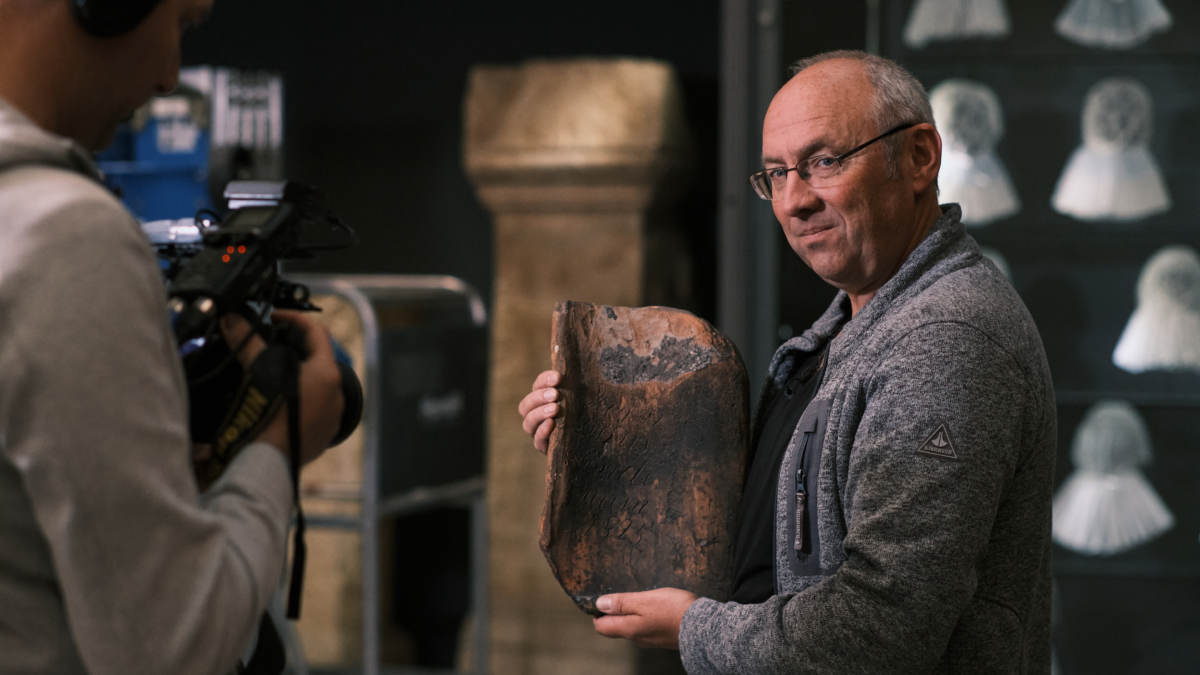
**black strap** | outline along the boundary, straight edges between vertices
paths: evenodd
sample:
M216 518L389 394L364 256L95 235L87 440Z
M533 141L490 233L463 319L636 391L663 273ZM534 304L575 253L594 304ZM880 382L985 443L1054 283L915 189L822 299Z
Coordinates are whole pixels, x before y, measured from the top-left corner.
M296 524L293 540L293 554L291 578L289 584L287 614L288 619L299 619L302 590L306 559L306 549L305 536L306 524L300 501L299 476L301 465L301 439L299 426L300 406L299 380L300 360L295 351L288 349L289 356L284 375L287 400L287 410L291 476L296 514Z
M240 675L280 675L286 667L287 663L286 649L269 613L264 613L260 621L256 647L249 662L242 666L239 662L239 667L236 672Z
M268 425L281 405L287 404L288 449L296 522L293 538L292 572L289 584L287 618L298 619L306 558L305 534L306 524L300 501L299 476L301 466L300 405L299 378L302 344L297 334L280 329L277 334L279 341L270 345L258 355L246 373L234 405L218 429L212 452L212 458L207 468L209 480L216 480L237 454Z
M206 468L208 482L215 481L225 470L241 450L264 430L284 402L284 397L271 393L269 383L255 377L260 361L256 361L251 372L247 374L235 398L236 402L218 429L211 451L211 458ZM262 355L272 356L267 349Z

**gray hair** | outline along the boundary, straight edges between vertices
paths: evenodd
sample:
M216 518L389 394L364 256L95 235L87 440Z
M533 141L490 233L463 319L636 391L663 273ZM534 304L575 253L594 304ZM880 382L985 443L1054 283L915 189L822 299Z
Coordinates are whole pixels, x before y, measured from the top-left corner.
M935 124L928 93L915 76L898 64L888 59L860 51L840 50L823 53L797 61L789 68L792 76L816 64L833 59L849 59L863 62L875 93L869 114L881 133L907 123L922 123ZM904 134L898 134L882 140L888 177L894 179L900 177L898 160L904 141Z

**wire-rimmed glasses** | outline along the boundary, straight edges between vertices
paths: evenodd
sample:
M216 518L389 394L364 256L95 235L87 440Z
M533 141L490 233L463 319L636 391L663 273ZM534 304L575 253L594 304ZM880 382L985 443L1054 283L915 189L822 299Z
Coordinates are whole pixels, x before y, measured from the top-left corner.
M761 199L771 201L782 195L787 183L787 174L792 171L797 171L800 178L805 181L812 187L817 188L829 186L842 172L841 161L887 137L917 125L915 123L908 123L896 127L840 155L816 155L803 160L793 167L777 167L765 169L750 175L750 182Z

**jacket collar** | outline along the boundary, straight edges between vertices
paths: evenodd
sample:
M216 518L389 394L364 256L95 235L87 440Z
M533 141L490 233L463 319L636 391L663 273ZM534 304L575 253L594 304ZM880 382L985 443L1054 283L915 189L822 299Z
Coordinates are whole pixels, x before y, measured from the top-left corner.
M51 133L39 127L16 108L3 99L0 99L0 170L27 164L55 166L80 173L102 182L103 175L87 150L71 139Z
M813 353L832 340L829 357L830 366L842 359L856 343L895 307L945 275L970 263L980 255L978 245L966 233L960 221L962 209L956 204L942 205L943 215L934 223L926 237L910 255L895 275L882 286L865 306L852 319L849 298L843 290L839 292L823 315L803 334L784 343L777 351L769 368L767 389L782 385L791 369L793 360L804 356L796 352Z

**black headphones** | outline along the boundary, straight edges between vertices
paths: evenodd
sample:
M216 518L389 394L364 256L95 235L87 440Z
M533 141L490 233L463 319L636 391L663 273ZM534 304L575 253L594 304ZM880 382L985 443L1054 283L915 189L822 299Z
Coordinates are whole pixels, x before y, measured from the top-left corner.
M68 0L78 24L88 33L97 37L115 37L132 31L149 15L161 0Z

